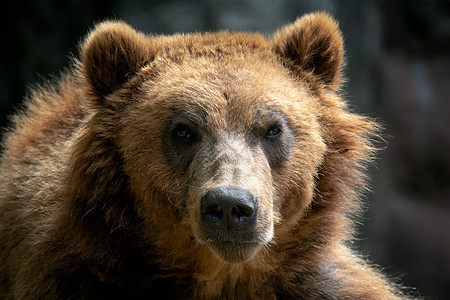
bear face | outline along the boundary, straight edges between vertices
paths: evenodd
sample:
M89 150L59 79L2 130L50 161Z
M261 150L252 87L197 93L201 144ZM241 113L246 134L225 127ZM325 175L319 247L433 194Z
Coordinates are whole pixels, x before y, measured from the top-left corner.
M228 262L238 262L250 259L264 246L270 244L274 237L274 230L282 219L291 217L282 206L294 208L296 216L310 204L313 193L314 181L326 149L318 118L319 112L318 97L312 94L308 85L292 75L292 71L280 62L280 55L259 35L234 36L228 33L192 36L197 46L186 44L184 36L174 37L167 41L159 41L163 49L153 49L154 55L148 55L152 40L147 46L140 40L128 38L138 33L122 24L110 24L93 36L86 47L84 60L86 65L91 61L98 61L93 72L98 72L98 64L104 64L110 71L112 62L101 53L90 53L90 49L108 36L111 48L146 49L141 55L149 59L139 71L134 59L128 70L138 70L135 76L123 82L123 88L108 93L109 88L96 85L120 85L120 75L113 75L113 79L102 82L94 74L87 79L100 99L101 110L114 109L118 119L114 134L118 150L123 158L123 167L130 180L131 187L137 196L144 219L156 219L155 210L161 217L157 224L165 224L168 219L177 219L183 224L188 224L186 231L200 243L205 244L221 259ZM120 66L118 71L128 74L126 67ZM110 106L121 102L120 110Z
M168 201L175 203L175 208L165 205L162 215L174 213L189 223L197 240L208 245L223 260L237 262L251 258L261 246L271 242L275 225L279 222L283 203L282 199L288 199L287 192L277 188L287 178L293 181L302 183L303 189L295 192L303 195L297 202L298 209L303 210L311 196L313 178L321 161L325 147L320 134L318 122L313 112L305 108L311 106L311 96L290 79L286 71L272 63L261 63L260 58L247 59L222 59L216 65L209 60L207 65L200 59L187 59L189 65L181 65L177 62L149 82L145 81L139 96L139 103L130 104L125 110L134 112L131 118L122 119L124 131L120 133L120 145L124 158L125 169L129 175L131 183L149 214L154 214L154 197L147 193L152 190L169 191ZM290 125L296 113L302 116L301 124ZM303 170L302 174L296 175L297 170ZM298 153L292 149L305 149ZM153 120L160 120L156 125Z

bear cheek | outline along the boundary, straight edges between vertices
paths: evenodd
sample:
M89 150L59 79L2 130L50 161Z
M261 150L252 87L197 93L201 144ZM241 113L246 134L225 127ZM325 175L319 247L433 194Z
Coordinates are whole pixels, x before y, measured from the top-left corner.
M170 166L167 165L165 156L161 149L161 147L159 131L154 128L163 127L163 122L153 116L151 112L141 109L142 114L131 118L124 118L123 123L125 129L121 131L118 140L120 151L124 161L124 171L128 175L131 190L137 199L136 204L141 215L149 216L149 219L159 219L157 218L178 220L183 203L179 196L185 194L186 190L179 177L175 177ZM153 211L160 211L156 216ZM149 125L149 120L153 121Z
M299 221L310 206L315 195L317 177L320 177L319 170L323 163L327 148L326 144L319 131L317 122L312 118L308 123L310 127L304 127L308 130L303 129L299 136L301 136L293 147L288 168L281 168L273 174L275 185L283 188L277 189L274 204L274 208L275 214L279 213L280 220L275 224L284 228L288 228Z

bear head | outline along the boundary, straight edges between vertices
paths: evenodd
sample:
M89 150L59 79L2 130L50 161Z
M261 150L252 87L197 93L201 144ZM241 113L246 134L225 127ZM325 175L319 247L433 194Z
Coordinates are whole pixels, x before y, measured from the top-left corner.
M258 34L225 32L166 36L149 36L138 32L122 22L107 22L99 24L82 44L79 71L93 113L74 149L72 171L79 194L89 194L89 203L101 202L104 207L110 207L109 218L119 226L126 223L123 206L133 206L142 220L146 238L169 255L177 245L179 254L189 243L201 251L209 251L222 261L235 263L249 260L268 249L305 216L312 206L332 189L321 178L331 179L334 163L348 166L349 172L340 172L338 181L352 180L353 161L366 155L362 148L370 149L363 135L370 131L370 124L345 111L345 104L339 97L343 59L343 42L337 23L325 13L309 14L281 29L271 39ZM122 203L120 209L112 209L119 202L117 190L132 195L132 203Z

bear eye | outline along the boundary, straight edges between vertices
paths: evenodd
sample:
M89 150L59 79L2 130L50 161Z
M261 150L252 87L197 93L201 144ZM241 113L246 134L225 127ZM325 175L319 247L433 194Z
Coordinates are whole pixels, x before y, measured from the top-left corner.
M190 131L186 129L182 128L184 129L179 129L177 132L177 137L181 139L189 139L191 135Z
M280 128L278 126L274 125L275 126L270 127L267 131L265 135L265 137L269 138L273 138L278 137L281 133L282 132Z
M195 136L194 135L192 131L189 127L182 125L177 125L174 131L174 137L177 141L181 142L188 143L193 141Z

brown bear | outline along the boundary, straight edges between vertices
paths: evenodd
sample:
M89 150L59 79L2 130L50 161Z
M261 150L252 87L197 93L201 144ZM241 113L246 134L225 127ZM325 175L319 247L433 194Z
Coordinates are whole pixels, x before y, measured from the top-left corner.
M80 57L58 82L36 89L29 98L27 106L15 119L4 140L0 174L0 299L141 299L164 298L220 299L386 299L403 297L401 291L345 246L353 231L353 220L360 210L360 191L365 189L363 172L375 149L372 140L377 136L378 126L372 121L349 111L341 95L343 56L343 40L336 22L326 13L314 13L303 17L268 37L253 33L233 33L227 32L150 36L137 32L122 22L108 21L97 25L81 45Z

